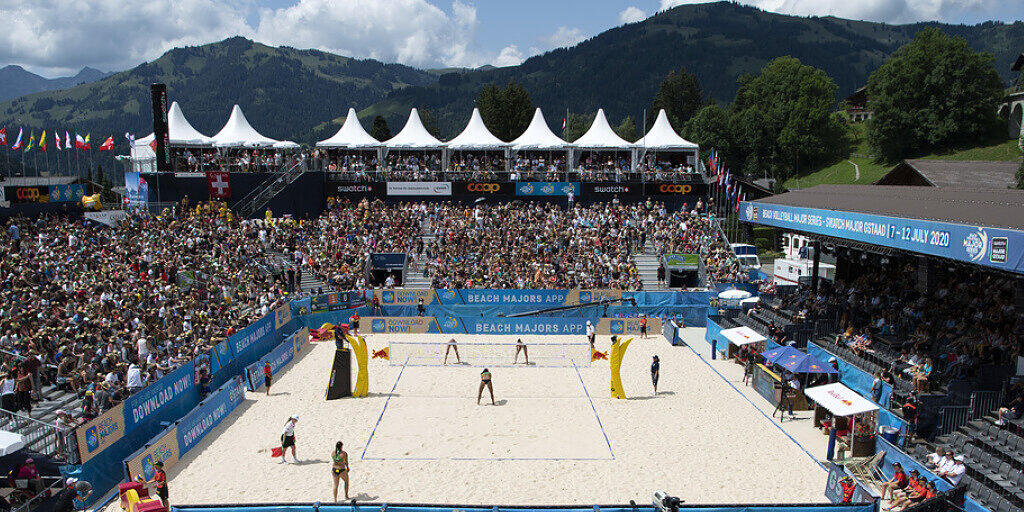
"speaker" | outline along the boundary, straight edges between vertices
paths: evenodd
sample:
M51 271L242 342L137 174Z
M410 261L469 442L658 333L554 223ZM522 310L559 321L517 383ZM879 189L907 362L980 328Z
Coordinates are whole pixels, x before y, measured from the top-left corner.
M169 141L168 112L166 85L161 83L155 83L151 85L151 95L154 135L156 142L156 148L155 152L157 172L168 172L172 170L171 165Z
M332 367L330 380L326 395L326 400L334 400L352 396L351 375L351 350L346 348L336 349Z

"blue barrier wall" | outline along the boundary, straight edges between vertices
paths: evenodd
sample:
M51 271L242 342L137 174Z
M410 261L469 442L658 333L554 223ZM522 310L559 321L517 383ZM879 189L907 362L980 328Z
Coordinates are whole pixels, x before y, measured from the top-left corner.
M706 320L704 342L698 346L691 345L692 348L702 357L712 358L712 343L721 337L720 333L722 328L713 318L709 317Z
M937 490L943 492L953 488L950 483L934 474L927 468L895 446L889 443L879 436L876 436L876 446L875 450L876 454L880 452L885 452L884 458L880 464L880 469L886 479L892 478L893 473L892 462L899 462L905 471L908 472L915 469L929 480L935 482Z
M454 509L464 512L496 512L505 511L528 512L658 512L655 508L649 505L639 505L635 507L627 505L596 505L581 507L543 507L533 508L526 506L513 507L493 506L468 506L451 504L445 505L405 505L387 504L386 510L397 512L450 512ZM679 507L679 511L708 512L874 512L874 504L828 505L737 505L711 506L689 505L684 503ZM293 505L246 505L226 506L174 507L177 512L309 512L312 508L312 504L297 504ZM366 503L354 507L346 505L320 504L318 508L319 512L379 512L385 508L382 504Z

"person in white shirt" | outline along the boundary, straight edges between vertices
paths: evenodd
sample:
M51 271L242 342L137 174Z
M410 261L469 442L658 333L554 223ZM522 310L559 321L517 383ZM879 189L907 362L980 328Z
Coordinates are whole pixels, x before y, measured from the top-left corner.
M964 455L957 455L954 459L954 464L949 471L941 472L938 474L948 481L954 486L958 485L966 469L964 462Z
M299 462L296 453L294 428L300 416L296 415L291 415L285 425L281 437L281 463L285 463L287 462L285 458L289 446L295 463Z
M591 321L588 320L586 323L586 333L588 341L592 349L594 349L596 336L596 331Z
M946 458L947 453L944 447L940 446L937 446L934 453L927 454L927 459L926 466L930 468L937 468L941 465L942 460Z
M140 369L138 365L132 363L126 373L126 384L130 393L134 393L144 388L145 382Z
M143 361L147 360L150 352L148 342L146 338L143 337L138 339L137 344L137 349L139 360Z

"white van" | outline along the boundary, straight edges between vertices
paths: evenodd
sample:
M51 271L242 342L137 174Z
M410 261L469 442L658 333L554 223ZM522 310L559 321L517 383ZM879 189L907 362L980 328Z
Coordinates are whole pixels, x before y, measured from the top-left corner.
M740 268L744 271L761 268L761 263L756 253L756 247L752 245L748 244L732 243L730 247L736 255L737 257Z

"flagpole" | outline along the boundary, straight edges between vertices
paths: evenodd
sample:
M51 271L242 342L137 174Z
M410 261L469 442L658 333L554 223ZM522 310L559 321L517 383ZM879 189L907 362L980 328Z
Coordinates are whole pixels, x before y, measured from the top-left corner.
M77 141L78 135L76 131L76 140L74 144L75 158L75 173L77 178L81 175L80 171L79 158L79 150Z

